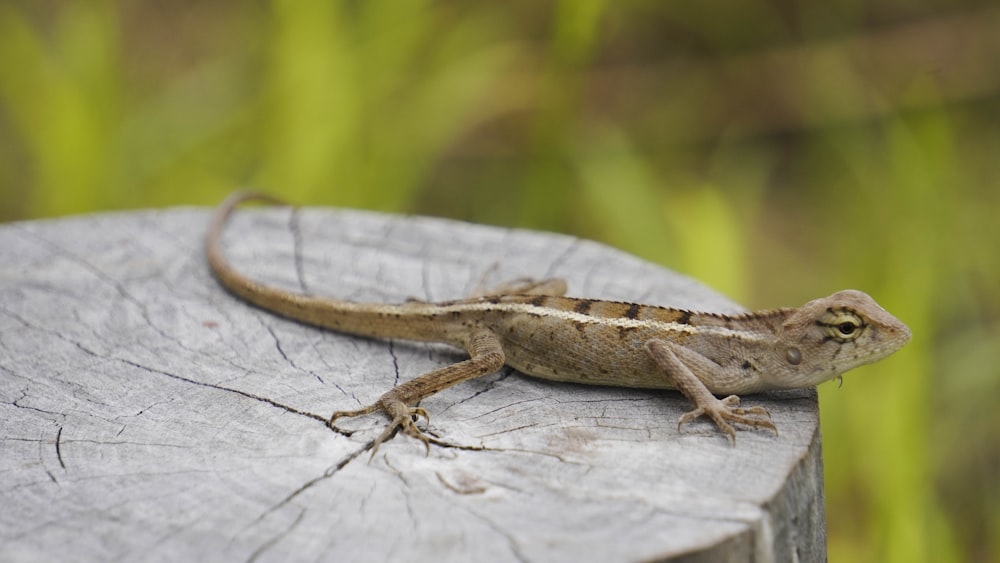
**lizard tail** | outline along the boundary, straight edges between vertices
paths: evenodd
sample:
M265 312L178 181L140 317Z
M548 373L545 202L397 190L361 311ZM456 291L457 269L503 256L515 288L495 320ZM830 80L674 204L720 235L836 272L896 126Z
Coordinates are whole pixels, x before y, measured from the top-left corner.
M353 302L296 293L259 282L239 272L226 258L222 248L222 233L230 216L242 202L259 201L275 205L290 205L274 197L256 192L238 191L227 198L218 206L210 222L205 241L205 249L210 270L222 286L232 294L257 307L306 324L368 337L394 337L418 340L452 341L449 325L442 324L436 312L411 305L399 305Z
M205 249L211 271L223 286L228 290L243 297L237 287L254 283L250 279L237 272L228 261L222 250L222 232L229 218L237 207L246 202L253 201L258 201L273 205L291 205L286 202L267 194L246 190L240 190L231 194L217 207L208 227L205 240Z

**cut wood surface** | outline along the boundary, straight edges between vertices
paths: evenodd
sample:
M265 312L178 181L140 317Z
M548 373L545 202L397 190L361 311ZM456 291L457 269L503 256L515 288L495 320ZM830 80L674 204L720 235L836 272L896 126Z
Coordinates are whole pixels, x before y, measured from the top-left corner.
M401 435L384 444L370 462L368 446L387 421L380 415L342 421L350 436L331 431L323 422L334 410L358 408L399 382L462 358L460 352L444 346L361 339L307 327L250 307L220 289L208 271L201 245L210 210L182 208L0 225L0 497L0 560L401 561L818 561L825 557L819 426L814 391L746 395L743 403L768 407L780 432L741 430L734 446L708 422L695 421L678 432L677 420L691 405L678 393L564 384L528 378L508 369L449 389L424 401L433 433L458 447L433 446L428 456L420 442ZM225 235L226 252L236 266L260 281L299 291L361 301L448 300L518 277L568 279L569 294L723 312L742 308L691 280L596 243L559 235L488 227L442 220L327 209L240 209Z

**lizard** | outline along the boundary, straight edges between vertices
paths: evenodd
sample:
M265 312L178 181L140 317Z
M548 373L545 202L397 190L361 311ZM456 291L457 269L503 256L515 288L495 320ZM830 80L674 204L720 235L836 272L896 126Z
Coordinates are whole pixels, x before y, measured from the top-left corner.
M778 431L765 407L741 408L739 395L772 390L808 388L838 377L850 369L882 359L904 346L912 336L909 328L861 291L849 289L793 307L738 314L721 314L614 301L567 297L565 280L520 281L495 291L464 299L438 302L412 300L399 304L361 303L299 293L258 282L236 270L223 253L222 234L230 216L241 203L254 200L274 205L288 205L271 195L239 190L220 203L210 221L204 241L209 268L223 288L251 305L300 323L361 337L439 342L465 350L470 358L432 371L393 387L372 403L359 409L335 411L326 422L335 431L337 419L383 412L390 422L372 444L373 457L379 446L400 430L426 445L443 443L417 426L420 417L429 425L429 415L419 402L453 385L499 371L505 364L528 376L561 382L680 391L695 407L678 418L678 432L689 422L705 415L736 444L736 425Z

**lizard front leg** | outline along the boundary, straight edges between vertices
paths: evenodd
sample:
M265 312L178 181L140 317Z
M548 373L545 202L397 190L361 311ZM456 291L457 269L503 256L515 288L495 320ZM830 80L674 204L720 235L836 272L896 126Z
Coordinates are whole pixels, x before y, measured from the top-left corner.
M337 418L361 416L381 410L392 420L373 443L372 458L381 444L392 436L400 428L408 435L422 441L429 452L431 442L441 443L415 426L415 417L422 417L429 422L429 416L423 408L410 406L442 390L464 381L498 371L504 364L505 358L500 339L492 332L486 329L478 329L471 333L465 346L471 358L422 375L396 387L382 395L376 402L357 410L339 411L332 414L327 426L333 429Z
M732 395L720 400L713 395L706 386L679 357L676 349L680 345L664 340L651 340L646 343L646 350L664 376L695 405L695 409L686 413L679 419L678 430L688 422L702 416L709 416L720 430L726 432L734 443L736 438L735 430L729 422L743 424L756 428L767 428L778 432L771 420L757 418L751 415L771 416L764 407L737 408L740 402L739 396Z

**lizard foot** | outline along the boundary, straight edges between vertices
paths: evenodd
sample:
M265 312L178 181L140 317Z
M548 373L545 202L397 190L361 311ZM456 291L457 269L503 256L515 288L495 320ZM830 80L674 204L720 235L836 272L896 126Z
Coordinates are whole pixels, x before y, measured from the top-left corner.
M431 443L442 444L437 438L423 431L416 425L416 421L421 417L429 424L429 416L425 409L418 407L409 407L401 402L393 402L385 404L379 402L360 409L347 411L338 411L332 414L327 424L331 429L350 436L351 432L345 431L336 426L335 422L339 418L362 416L380 410L386 412L392 419L381 434L369 445L372 449L371 458L375 456L381 444L394 436L397 431L401 429L406 434L423 442L428 455Z
M681 416L678 423L678 432L684 424L703 416L708 416L715 423L717 427L728 435L734 444L736 439L735 429L729 422L746 425L755 428L766 428L772 430L777 434L777 427L769 420L770 414L764 407L737 408L740 403L739 396L731 395L722 400L712 397L712 402L700 405L695 409ZM756 416L765 416L769 419L758 418Z
M430 443L438 441L427 434L416 425L416 421L421 417L429 424L429 416L425 410L419 407L407 407L399 402L399 408L385 408L386 412L392 416L392 420L386 427L380 436L373 441L371 459L375 456L381 444L392 437L400 429L406 434L423 442L427 456L430 451Z

